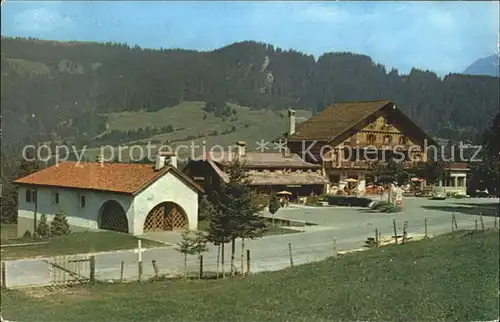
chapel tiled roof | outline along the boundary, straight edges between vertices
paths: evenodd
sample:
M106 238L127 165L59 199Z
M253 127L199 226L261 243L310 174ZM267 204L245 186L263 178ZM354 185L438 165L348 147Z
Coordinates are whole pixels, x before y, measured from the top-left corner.
M24 177L15 180L14 183L32 185L95 190L131 194L137 193L167 172L171 172L186 184L202 192L202 188L179 170L175 168L167 166L159 170L155 170L152 164L123 163L73 162L67 161L44 169Z

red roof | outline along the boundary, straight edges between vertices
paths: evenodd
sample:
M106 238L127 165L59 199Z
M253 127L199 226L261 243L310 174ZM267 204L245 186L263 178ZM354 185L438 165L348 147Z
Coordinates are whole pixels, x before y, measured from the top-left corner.
M64 162L41 170L37 172L14 181L14 183L32 185L60 187L80 189L85 189L114 192L130 194L136 194L144 188L155 181L167 172L171 172L188 185L199 191L203 191L201 187L177 169L172 167L165 167L159 170L155 170L153 165L149 164L119 163L79 162Z

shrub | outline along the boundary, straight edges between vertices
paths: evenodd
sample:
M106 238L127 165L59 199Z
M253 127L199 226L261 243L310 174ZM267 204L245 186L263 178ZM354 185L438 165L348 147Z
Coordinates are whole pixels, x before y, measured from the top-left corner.
M374 212L387 213L394 213L402 211L400 210L402 209L386 201L381 201L373 204L372 205L370 208L370 210Z
M26 230L23 235L24 238L32 238L32 235L30 231L28 230Z
M372 200L368 198L358 197L343 196L335 195L337 196L329 195L325 197L325 200L328 201L329 205L344 206L364 207L368 208Z
M319 196L313 195L315 196L311 196L307 197L307 199L306 204L309 205L317 205L321 200L320 196Z
M42 214L38 223L36 227L35 236L41 238L46 238L50 236L50 228L47 222L47 218L45 214Z
M60 209L55 215L50 227L50 233L52 236L56 236L67 235L71 233L70 227L65 214L64 210Z

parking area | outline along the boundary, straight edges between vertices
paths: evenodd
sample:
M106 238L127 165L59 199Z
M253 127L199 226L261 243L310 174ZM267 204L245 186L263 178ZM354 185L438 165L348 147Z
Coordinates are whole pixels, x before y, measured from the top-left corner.
M482 214L485 225L494 221L493 216L498 212L499 199L474 199L470 198L464 199L431 200L424 198L409 197L404 199L403 211L396 213L369 213L365 208L333 207L320 207L294 206L280 209L276 215L282 218L313 222L321 226L325 226L337 230L348 230L370 226L383 230L392 228L392 222L394 218L400 226L406 221L415 229L424 229L426 217L429 227L451 227L451 218L454 213L460 229L474 228L476 220L480 220L479 214Z

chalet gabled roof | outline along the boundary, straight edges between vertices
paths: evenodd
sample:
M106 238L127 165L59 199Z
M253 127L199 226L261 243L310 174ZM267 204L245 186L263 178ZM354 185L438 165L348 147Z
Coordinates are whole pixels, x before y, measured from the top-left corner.
M334 139L350 129L355 125L373 114L387 105L393 103L390 101L375 101L371 102L353 102L335 103L327 107L321 112L308 120L297 125L295 134L288 137L288 141L301 140L311 140L330 141Z
M388 107L395 107L394 102L387 100L382 101L354 102L335 103L329 106L317 115L298 125L295 134L288 137L288 141L316 140L319 141L330 142L334 140L349 131L358 124L377 112L382 109ZM433 138L428 135L412 120L402 112L398 107L393 110L404 120L413 132L418 132L431 144L436 144Z
M185 184L197 191L202 192L203 190L200 186L179 170L173 167L165 167L159 170L154 170L154 165L148 164L126 163L71 162L67 161L44 169L14 181L15 184L80 189L112 192L136 195L151 184L167 173L171 173L181 180Z

